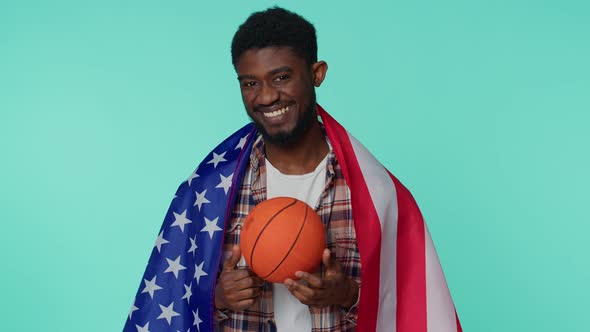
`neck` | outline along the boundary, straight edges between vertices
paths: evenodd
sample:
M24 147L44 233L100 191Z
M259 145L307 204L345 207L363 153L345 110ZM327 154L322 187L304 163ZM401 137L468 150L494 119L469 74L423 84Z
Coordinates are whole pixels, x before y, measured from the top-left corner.
M302 138L295 143L287 146L283 146L269 143L265 139L265 149L266 157L272 164L276 168L283 174L296 175L306 174L312 172L323 159L329 151L329 147L327 143L318 121L315 121L313 125L303 134Z

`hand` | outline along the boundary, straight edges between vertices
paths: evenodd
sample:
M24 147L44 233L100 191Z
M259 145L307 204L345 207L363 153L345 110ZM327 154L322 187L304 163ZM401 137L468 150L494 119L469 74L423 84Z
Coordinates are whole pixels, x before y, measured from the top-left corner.
M302 281L306 281L307 285L290 279L285 280L285 285L294 296L298 298L300 302L311 306L322 307L332 305L338 305L347 308L352 307L357 301L359 289L359 285L345 274L339 262L334 258L332 258L329 249L325 249L323 253L322 259L325 269L323 278L320 276L301 271L297 271L295 275Z
M215 307L218 309L228 309L236 311L240 311L245 309L254 304L256 300L260 295L262 286L265 281L249 270L245 269L237 269L237 264L241 257L240 246L234 245L232 249L232 255L224 261L223 268L217 283L215 290Z

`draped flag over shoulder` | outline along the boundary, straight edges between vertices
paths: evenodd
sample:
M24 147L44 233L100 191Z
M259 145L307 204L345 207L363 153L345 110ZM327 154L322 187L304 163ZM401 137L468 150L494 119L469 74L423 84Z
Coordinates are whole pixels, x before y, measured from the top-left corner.
M393 175L372 156L368 150L353 137L319 106L319 112L351 193L353 216L361 260L361 294L357 324L357 331L438 332L461 332L461 327L439 261L425 223L418 207L410 193Z
M361 260L361 287L357 331L362 332L461 332L461 327L433 244L419 209L409 191L333 118L318 105L319 114L351 192L353 216ZM157 332L161 331L206 332L214 330L214 291L218 269L221 263L224 228L229 221L237 193L254 140L255 130L253 124L249 124L239 130L214 149L187 180L181 184L167 213L123 331L128 332Z
M253 125L249 124L235 133L219 145L206 157L188 179L180 185L166 215L123 331L128 332L192 331L206 332L213 331L214 303L214 291L219 263L222 259L223 229L230 216L231 208L237 195L235 191L239 185L251 150L254 131Z

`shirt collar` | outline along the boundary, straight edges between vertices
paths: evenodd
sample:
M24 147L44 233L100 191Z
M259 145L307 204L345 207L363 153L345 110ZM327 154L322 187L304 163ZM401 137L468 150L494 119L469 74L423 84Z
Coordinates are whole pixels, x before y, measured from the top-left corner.
M265 189L266 185L266 182L262 176L265 175L265 156L264 141L261 134L258 132L250 155L250 166L253 177L251 181L253 188L261 189ZM330 185L335 174L336 157L326 133L324 126L320 122L321 129L327 142L330 147L327 160L326 185ZM263 193L266 190L262 190Z

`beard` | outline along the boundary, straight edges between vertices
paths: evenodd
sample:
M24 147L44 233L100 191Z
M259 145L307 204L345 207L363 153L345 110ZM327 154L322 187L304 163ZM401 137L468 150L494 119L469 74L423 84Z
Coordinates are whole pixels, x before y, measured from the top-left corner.
M309 129L317 119L317 114L315 96L314 95L309 105L306 109L303 114L298 120L294 128L289 131L282 131L275 134L269 134L266 130L263 125L250 116L256 128L262 135L265 141L273 145L285 147L295 144Z

